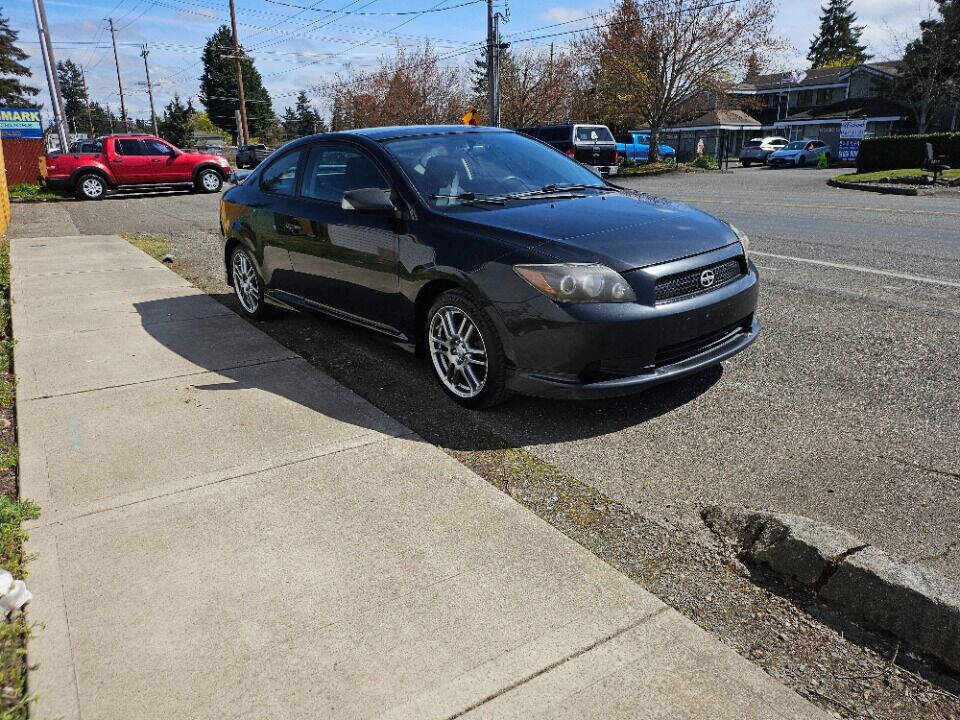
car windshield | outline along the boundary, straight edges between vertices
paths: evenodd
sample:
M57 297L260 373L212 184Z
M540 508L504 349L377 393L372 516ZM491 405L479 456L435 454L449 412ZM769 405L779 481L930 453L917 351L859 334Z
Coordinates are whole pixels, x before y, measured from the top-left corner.
M788 144L785 149L789 149L793 150L802 149L807 145L808 141L804 141L793 141Z
M562 192L566 186L589 186L585 192L596 192L606 186L602 180L583 166L544 144L512 132L461 132L445 135L397 139L385 142L384 147L397 161L424 199L433 207L460 207L473 204L479 200L497 198L517 193L534 193L545 189L549 192Z
M576 130L576 140L579 142L613 142L613 137L608 128L604 126L578 126Z

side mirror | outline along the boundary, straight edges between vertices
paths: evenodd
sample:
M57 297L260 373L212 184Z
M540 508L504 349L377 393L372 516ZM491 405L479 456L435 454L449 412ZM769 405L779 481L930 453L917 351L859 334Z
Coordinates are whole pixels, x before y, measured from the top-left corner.
M241 185L246 178L252 172L248 170L244 170L236 169L229 175L228 181L235 185Z
M342 209L366 212L395 212L397 209L391 198L391 191L380 188L359 188L352 190L348 190L344 192L341 204Z

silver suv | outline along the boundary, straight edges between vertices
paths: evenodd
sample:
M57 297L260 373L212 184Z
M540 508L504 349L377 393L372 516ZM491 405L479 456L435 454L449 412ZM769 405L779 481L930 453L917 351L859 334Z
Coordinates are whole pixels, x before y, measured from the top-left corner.
M752 163L765 164L769 155L773 152L784 148L789 142L786 138L775 136L754 138L745 142L739 156L740 163L744 167L749 167Z

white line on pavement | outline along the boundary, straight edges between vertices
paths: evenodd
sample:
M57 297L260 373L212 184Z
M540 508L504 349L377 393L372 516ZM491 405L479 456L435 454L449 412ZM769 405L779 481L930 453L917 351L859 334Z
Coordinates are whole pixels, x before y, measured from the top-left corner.
M751 250L750 255L755 256L769 257L809 264L824 266L839 269L881 275L916 282L960 288L960 282L922 276L917 276L861 266L818 260Z

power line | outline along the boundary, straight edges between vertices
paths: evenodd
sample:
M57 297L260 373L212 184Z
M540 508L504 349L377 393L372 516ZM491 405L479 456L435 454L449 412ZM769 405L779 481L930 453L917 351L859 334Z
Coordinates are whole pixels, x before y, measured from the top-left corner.
M437 12L442 12L485 2L487 0L471 0L455 5L440 8L436 7L424 10L412 11L398 11L372 12L354 11L334 10L298 5L278 0L266 0L266 2L287 7L316 12L347 15L368 16L399 16L420 15Z

